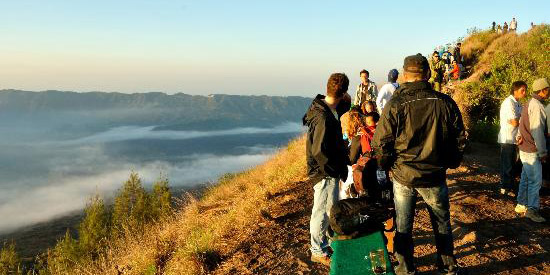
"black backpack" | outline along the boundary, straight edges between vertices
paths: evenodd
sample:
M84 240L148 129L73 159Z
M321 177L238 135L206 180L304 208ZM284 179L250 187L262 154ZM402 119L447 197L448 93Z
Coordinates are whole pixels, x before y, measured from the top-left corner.
M395 216L392 205L388 203L382 203L378 200L373 199L365 196L365 197L346 199L336 202L332 207L329 214L329 223L332 231L340 236L348 236L351 238L362 235L384 230L384 222Z

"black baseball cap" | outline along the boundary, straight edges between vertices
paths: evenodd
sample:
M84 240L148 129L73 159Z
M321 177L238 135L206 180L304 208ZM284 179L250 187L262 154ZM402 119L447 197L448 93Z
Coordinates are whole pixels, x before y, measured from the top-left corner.
M403 68L405 71L413 73L424 73L430 70L429 64L427 59L419 53L419 54L408 56L405 58Z

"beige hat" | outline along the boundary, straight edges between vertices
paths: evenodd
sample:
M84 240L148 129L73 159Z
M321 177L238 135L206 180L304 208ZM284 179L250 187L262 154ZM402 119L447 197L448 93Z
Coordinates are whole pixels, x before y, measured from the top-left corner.
M542 78L535 80L533 83L532 90L535 92L542 90L546 88L550 87L550 86L546 78Z

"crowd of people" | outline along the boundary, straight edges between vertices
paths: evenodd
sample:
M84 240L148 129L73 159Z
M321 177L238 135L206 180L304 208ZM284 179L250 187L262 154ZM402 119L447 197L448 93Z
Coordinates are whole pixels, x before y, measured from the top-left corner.
M546 222L545 218L540 215L539 191L543 182L544 177L547 181L550 168L548 164L549 133L550 117L550 103L545 107L542 103L549 98L550 86L547 79L543 78L534 81L532 85L532 96L523 106L519 103L527 95L528 85L523 81L517 81L513 83L509 95L502 103L500 107L500 129L498 138L501 148L500 152L501 176L499 193L503 195L517 198L517 204L514 210L535 222ZM519 186L515 184L516 171L521 171Z
M461 53L461 43L459 42L453 47L452 54L449 46L437 48L433 53L430 61L431 77L429 81L433 86L436 91L441 91L441 88L447 83L461 79L462 79L464 70L463 63L463 59Z
M505 34L509 32L516 32L517 30L517 21L514 17L512 20L508 25L508 22L504 22L502 25L502 26L493 21L491 30L494 32L495 32L498 34ZM533 23L530 24L533 26Z
M414 248L412 234L417 195L421 196L427 204L435 234L437 253L437 264L440 271L446 274L457 274L458 266L454 256L453 239L451 231L448 188L446 182L446 169L458 167L462 159L466 135L460 111L452 98L435 90L441 88L443 74L433 76L433 72L439 72L441 64L428 61L424 56L418 54L405 57L401 84L396 83L400 73L395 69L388 72L388 82L378 92L375 84L369 78L369 72L365 70L360 72L361 83L357 87L353 101L348 93L349 79L344 73L334 73L328 79L326 95L317 95L303 118L303 122L308 128L306 146L308 174L314 190L314 198L310 224L312 261L330 265L332 251L330 247L329 228L330 209L341 199L374 194L371 189L377 185L381 176L388 175L392 184L396 229L394 241L394 254L399 263L394 270L399 274L414 274L416 270L413 257ZM349 184L350 171L366 156L368 161L365 165L363 184L365 188L362 193L351 187L357 183Z

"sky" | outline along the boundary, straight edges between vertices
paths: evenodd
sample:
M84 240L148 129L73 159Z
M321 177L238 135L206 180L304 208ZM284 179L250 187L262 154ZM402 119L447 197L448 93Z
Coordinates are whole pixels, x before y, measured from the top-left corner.
M47 90L125 92L156 92L199 94L293 95L310 96L324 92L327 78L332 72L344 72L350 77L352 90L359 82L359 70L369 69L373 81L383 85L391 68L401 68L405 56L418 53L429 54L437 45L446 44L464 36L470 27L489 28L492 22L502 23L516 17L519 33L528 30L531 21L549 23L550 0L526 1L481 1L465 0L456 2L434 1L285 1L232 1L120 0L116 1L52 0L0 0L0 89Z

